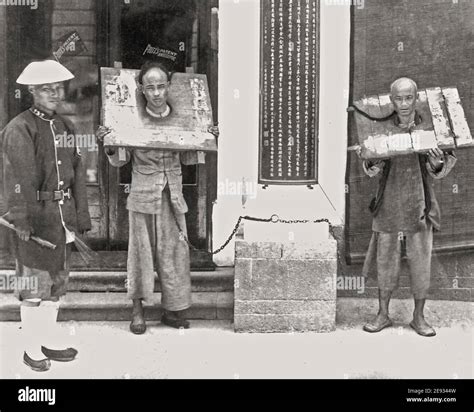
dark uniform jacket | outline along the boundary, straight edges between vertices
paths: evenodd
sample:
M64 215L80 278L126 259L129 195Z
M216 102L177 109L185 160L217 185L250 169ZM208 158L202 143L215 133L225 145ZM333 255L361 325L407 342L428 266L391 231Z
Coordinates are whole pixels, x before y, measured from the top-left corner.
M3 152L3 206L7 213L6 219L19 228L30 229L37 236L57 245L55 250L46 249L31 241L22 241L15 235L11 237L15 257L25 266L54 272L64 269L66 257L65 227L77 233L90 230L91 224L88 206L84 170L72 125L56 114L51 117L33 108L20 114L11 121L2 132ZM71 199L57 200L38 200L38 191L51 193L60 190L68 191L70 188L72 195Z

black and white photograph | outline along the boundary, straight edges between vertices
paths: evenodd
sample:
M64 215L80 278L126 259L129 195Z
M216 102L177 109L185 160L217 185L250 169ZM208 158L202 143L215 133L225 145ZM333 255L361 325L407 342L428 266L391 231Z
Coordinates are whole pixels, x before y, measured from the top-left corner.
M309 399L322 405L368 407L384 401L405 409L473 410L474 399L467 386L474 376L474 345L472 319L474 279L474 13L474 0L0 0L0 412L40 407L65 411L73 405L111 405L155 399L251 399L245 381L258 399L268 401ZM257 389L265 380L280 381L273 389ZM114 396L104 388L115 387Z

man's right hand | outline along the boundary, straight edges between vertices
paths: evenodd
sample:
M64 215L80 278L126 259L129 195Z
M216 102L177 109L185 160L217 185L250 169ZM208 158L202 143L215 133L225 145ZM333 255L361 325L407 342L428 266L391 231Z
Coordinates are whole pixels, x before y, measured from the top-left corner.
M31 231L29 230L25 230L19 229L18 231L17 229L17 234L20 239L25 242L29 240L31 235Z

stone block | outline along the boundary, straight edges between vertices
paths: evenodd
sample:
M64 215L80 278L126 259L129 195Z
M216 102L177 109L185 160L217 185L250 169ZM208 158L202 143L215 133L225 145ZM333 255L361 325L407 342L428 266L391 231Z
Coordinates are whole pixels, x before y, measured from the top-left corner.
M458 278L454 279L457 281L457 287L460 288L467 288L474 289L474 278L460 277L462 278Z
M235 299L250 299L252 287L251 288L252 272L252 259L245 259L239 258L235 260L235 266L234 291Z
M235 250L236 258L271 259L280 259L282 255L282 246L280 243L266 242L248 242L240 240L235 242Z
M331 301L313 300L255 300L247 301L249 300L242 301L236 300L234 304L235 311L241 314L279 314L283 315L288 314L293 314L312 315L323 309L327 309L335 303L335 300Z
M335 299L336 287L335 283L336 279L337 263L336 259L332 260L288 260L256 259L250 260L236 259L235 281L236 299L315 299L330 300Z
M282 259L289 259L293 260L298 259L326 259L330 260L337 259L337 242L331 239L321 243L316 244L312 243L284 243L282 250Z
M306 299L336 300L336 294L337 258L330 260L290 260L286 261L287 267L287 289L283 298L299 300Z
M335 330L336 305L335 301L332 302L324 301L324 307L312 314L304 315L306 314L234 314L234 328L236 332L271 333L280 333L303 332L309 331L318 332L327 332Z
M327 242L284 243L274 242L250 242L240 241L236 243L234 313L235 330L239 332L261 332L328 331L335 329L337 258L337 244L334 239Z
M254 259L252 262L252 273L251 271L249 298L252 299L281 299L287 294L289 278L288 279L287 262L281 260L271 259Z

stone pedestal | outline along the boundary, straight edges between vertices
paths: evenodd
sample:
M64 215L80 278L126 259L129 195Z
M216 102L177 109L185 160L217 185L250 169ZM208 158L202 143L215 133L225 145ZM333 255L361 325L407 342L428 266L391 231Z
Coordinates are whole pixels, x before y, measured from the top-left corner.
M316 243L289 243L236 241L235 268L235 285L234 326L236 332L297 332L310 331L325 332L335 330L336 306L337 246L335 239L329 239Z

